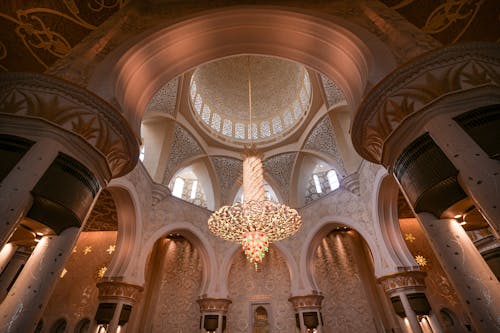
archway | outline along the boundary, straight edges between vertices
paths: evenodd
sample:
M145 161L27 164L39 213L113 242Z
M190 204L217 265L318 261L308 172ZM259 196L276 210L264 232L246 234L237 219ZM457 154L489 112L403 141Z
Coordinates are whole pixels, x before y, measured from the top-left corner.
M286 58L301 63L322 73L337 82L344 92L348 102L354 109L360 101L368 81L376 82L394 67L395 63L392 56L378 39L363 29L337 18L324 19L308 14L275 8L243 7L237 7L215 10L155 31L147 31L115 51L96 68L95 74L89 82L89 88L109 100L115 98L124 110L125 116L133 128L138 132L141 119L149 101L156 91L171 79L203 63L220 58L240 54L260 54ZM375 48L385 55L375 59L369 47ZM114 68L113 75L109 75L109 68Z

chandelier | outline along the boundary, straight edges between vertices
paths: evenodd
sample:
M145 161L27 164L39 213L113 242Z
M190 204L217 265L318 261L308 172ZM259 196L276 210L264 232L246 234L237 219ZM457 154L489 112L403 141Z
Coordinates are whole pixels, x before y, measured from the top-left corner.
M209 230L217 236L223 239L241 244L248 260L255 265L256 270L269 248L269 244L289 237L296 233L301 225L301 219L297 211L285 205L268 200L265 195L262 158L253 145L245 150L243 164L243 201L236 203L231 206L223 206L212 214L208 221ZM250 129L252 128L251 95L251 82L249 73L249 97ZM250 137L254 136L251 132Z

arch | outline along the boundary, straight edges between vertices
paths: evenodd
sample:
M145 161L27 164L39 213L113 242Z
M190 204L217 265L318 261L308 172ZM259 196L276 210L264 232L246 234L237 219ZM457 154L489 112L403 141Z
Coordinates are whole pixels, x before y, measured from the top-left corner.
M340 225L348 227L358 232L367 244L373 260L375 277L387 275L386 271L397 272L397 267L384 261L381 246L374 237L370 235L366 229L361 227L360 224L348 217L332 216L323 216L309 232L305 238L301 249L300 266L301 277L305 286L309 285L313 290L305 290L308 292L318 291L319 289L314 276L314 259L313 261L314 252L323 238L335 227Z
M181 221L165 225L155 231L142 245L142 246L136 267L142 284L144 284L144 278L147 261L148 256L157 240L170 233L176 232L181 234L193 244L200 253L203 263L203 277L201 290L201 294L213 295L216 293L217 273L217 261L214 250L208 241L207 237L190 222Z
M344 92L349 103L355 108L360 101L369 79L379 80L395 66L394 58L383 44L371 33L342 19L334 17L321 18L319 14L312 15L275 7L261 6L232 6L234 7L212 10L155 31L147 31L133 38L110 55L96 69L89 83L89 89L101 94L106 99L116 98L133 128L137 129L148 102L154 94L165 82L203 63L216 59L239 54L259 54L280 57L301 63L322 73L336 81ZM370 48L385 55L375 59ZM113 74L109 76L109 68L114 68Z
M232 263L233 263L234 259L241 249L241 245L235 243L226 251L220 267L218 279L219 279L221 295L227 298L229 294L228 283L229 285L229 275ZM288 247L283 244L283 242L277 242L271 244L274 248L278 250L285 259L290 276L291 288L291 295L299 295L299 268L296 261Z
M116 244L116 251L106 272L106 276L117 278L128 281L132 283L143 280L137 277L137 273L133 269L136 259L135 253L139 252L142 231L142 213L140 210L141 204L134 185L124 177L112 180L107 188L111 194L115 202L118 220L118 230Z
M388 254L398 266L400 269L409 270L418 270L419 267L409 250L402 236L399 223L398 212L398 201L399 186L393 177L387 173L385 169L381 168L377 173L374 182L374 195L372 200L374 224L379 227L375 229L376 233L382 238L387 246Z
M51 333L62 333L66 332L67 325L67 321L64 317L57 319L51 327L50 332Z
M89 318L84 318L80 320L75 327L74 332L75 333L89 333L90 327L91 322Z

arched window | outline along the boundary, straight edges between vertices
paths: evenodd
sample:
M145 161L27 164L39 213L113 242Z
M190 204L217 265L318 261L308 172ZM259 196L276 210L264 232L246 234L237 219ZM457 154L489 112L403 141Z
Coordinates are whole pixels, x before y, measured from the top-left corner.
M183 191L185 182L181 177L177 177L175 180L172 192L172 195L178 197L178 198L182 198Z
M324 192L322 190L321 184L319 178L317 174L314 174L313 176L314 186L315 184L316 193L320 193Z
M145 153L145 146L143 143L140 147L140 153L139 157L140 161L144 161Z
M339 188L340 184L336 173L334 170L330 170L327 172L327 176L329 187L330 187L330 191L332 191L338 188Z

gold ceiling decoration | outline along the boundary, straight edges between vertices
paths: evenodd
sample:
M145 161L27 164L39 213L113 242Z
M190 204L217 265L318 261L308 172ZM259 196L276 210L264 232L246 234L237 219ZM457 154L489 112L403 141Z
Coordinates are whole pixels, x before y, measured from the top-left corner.
M38 7L29 7L27 3L23 6L15 2L7 1L0 5L0 22L4 33L0 42L0 71L35 71L39 72L45 70L57 60L63 57L90 32L94 30L114 13L125 5L125 0L89 0L85 1L67 0L60 1L48 0L37 1Z

